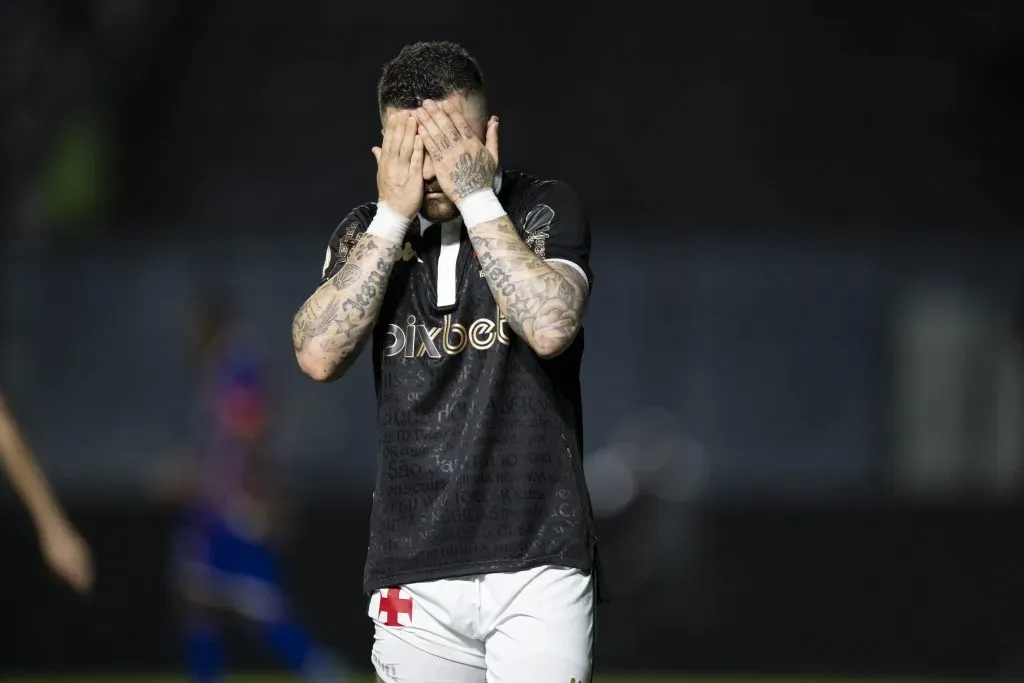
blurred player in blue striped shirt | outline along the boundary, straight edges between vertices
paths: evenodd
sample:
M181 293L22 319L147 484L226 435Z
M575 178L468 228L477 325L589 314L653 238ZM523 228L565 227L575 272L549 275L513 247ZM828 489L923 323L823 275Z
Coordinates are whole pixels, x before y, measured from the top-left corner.
M257 625L262 640L287 667L316 683L346 680L332 657L295 623L282 588L280 573L272 542L281 513L270 460L268 434L271 408L259 363L233 327L230 311L222 299L210 296L201 301L193 340L200 380L194 430L193 457L176 479L176 489L186 502L184 519L175 537L174 554L184 611L184 633L187 664L192 681L204 683L221 680L223 659L219 617L226 612L237 614Z

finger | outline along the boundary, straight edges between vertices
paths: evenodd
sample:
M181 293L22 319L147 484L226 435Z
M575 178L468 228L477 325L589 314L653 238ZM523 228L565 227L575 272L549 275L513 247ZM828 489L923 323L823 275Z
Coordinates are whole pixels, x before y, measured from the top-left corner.
M388 117L381 148L382 150L382 156L387 156L390 152L390 147L393 142L395 123L397 116L392 112Z
M396 160L400 158L402 147L405 141L407 130L407 117L403 114L398 114L396 118L393 129L391 143L389 150L389 155Z
M427 145L427 149L436 160L440 158L431 149L431 142L441 153L450 148L451 142L445 135L428 113L425 108L422 107L417 110L417 116L419 120L421 129L425 129L429 139L423 140Z
M427 154L435 161L440 161L442 158L442 152L434 141L429 132L424 125L420 124L418 131L418 136L420 139Z
M393 121L390 114L385 121L382 140L380 147L381 151L382 158L389 146L390 140L391 122Z
M432 100L424 100L424 107L431 118L438 127L450 141L454 143L460 141L461 135L449 116L444 109ZM448 103L449 108L453 108L452 103Z
M417 121L415 117L410 115L405 118L404 123L404 133L398 156L402 162L410 162L415 140L417 137Z
M414 137L413 149L411 155L410 166L414 171L419 170L422 174L422 168L424 160L424 145L423 140L417 133Z
M382 150L380 147L371 147L371 151L379 165L380 161Z
M476 137L469 123L454 104L448 100L442 103L443 113L446 113L451 122L463 138L470 140Z
M498 135L499 121L497 116L492 116L488 123L486 134L485 146L497 164L499 158L499 139Z

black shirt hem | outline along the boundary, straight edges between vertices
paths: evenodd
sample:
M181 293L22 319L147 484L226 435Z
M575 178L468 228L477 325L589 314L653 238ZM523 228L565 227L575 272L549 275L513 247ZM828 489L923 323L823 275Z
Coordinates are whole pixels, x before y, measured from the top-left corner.
M398 573L364 582L364 592L369 595L376 590L414 583L482 574L522 571L542 566L555 566L581 570L590 573L593 569L593 563L589 560L574 560L559 556L549 556L522 560L487 561L453 566L448 566Z

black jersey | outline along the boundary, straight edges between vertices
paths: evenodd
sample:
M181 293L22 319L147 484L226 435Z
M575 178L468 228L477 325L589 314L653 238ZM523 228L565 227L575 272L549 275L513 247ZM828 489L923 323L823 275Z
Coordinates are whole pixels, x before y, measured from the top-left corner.
M595 552L592 513L582 465L582 428L579 372L584 346L583 330L567 350L554 359L541 359L513 332L500 313L460 218L450 223L430 225L422 220L409 228L403 253L392 271L372 341L379 430L378 471L372 509L364 587L366 591L406 583L478 573L518 570L548 564L591 570ZM559 181L541 181L516 171L503 171L498 178L498 198L523 239L541 259L570 262L591 282L589 225L575 192ZM375 203L357 207L341 222L330 241L322 280L336 274L375 214Z

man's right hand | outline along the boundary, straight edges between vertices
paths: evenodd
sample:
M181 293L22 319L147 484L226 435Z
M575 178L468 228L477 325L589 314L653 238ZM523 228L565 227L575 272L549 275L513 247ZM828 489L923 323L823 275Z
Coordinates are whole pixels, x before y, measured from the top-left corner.
M414 115L394 112L389 115L381 147L373 147L372 151L378 163L377 181L378 191L378 201L385 203L390 209L411 219L419 212L423 198L423 167L424 153L423 142L417 134L418 122Z

